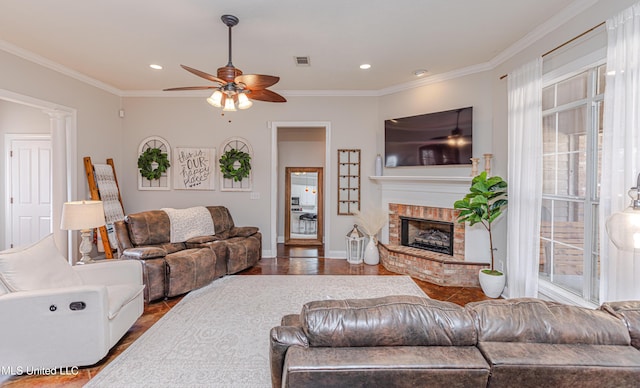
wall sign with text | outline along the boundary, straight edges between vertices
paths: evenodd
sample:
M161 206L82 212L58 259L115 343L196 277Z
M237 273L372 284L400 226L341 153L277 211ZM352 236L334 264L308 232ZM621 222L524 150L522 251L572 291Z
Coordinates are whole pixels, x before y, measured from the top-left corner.
M175 147L172 167L174 179L174 189L185 190L215 190L214 178L215 172L216 149L214 148Z

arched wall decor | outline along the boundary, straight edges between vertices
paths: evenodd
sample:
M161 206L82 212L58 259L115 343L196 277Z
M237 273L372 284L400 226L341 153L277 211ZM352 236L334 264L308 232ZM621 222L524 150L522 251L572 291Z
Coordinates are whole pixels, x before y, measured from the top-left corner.
M138 179L138 190L170 190L171 166L166 171L161 173L159 179L147 179L142 175L138 166L136 166ZM159 149L162 154L166 154L167 160L171 162L171 149L168 141L158 136L150 136L141 141L138 151L138 159L146 150ZM158 169L154 165L153 170Z
M218 165L220 173L220 191L252 191L252 185L253 149L246 139L239 137L232 137L225 140L220 148L220 157ZM226 178L224 172L228 173ZM245 173L248 169L248 175Z

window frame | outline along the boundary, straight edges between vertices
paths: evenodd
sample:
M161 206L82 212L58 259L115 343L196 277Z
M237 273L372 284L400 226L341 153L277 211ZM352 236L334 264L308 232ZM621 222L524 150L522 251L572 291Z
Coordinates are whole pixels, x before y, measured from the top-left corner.
M542 200L558 200L583 203L584 217L583 268L581 294L553 282L553 270L548 279L538 274L540 296L567 303L589 307L598 307L600 292L604 279L596 273L599 255L598 248L598 214L599 198L597 198L599 181L598 172L598 142L599 108L604 100L604 93L597 96L598 68L606 63L605 52L598 51L543 75L543 89L574 77L586 71L590 71L587 83L587 97L545 110L541 112L543 118L550 115L582 106L586 107L585 118L587 142L585 146L586 155L585 182L586 191L584 197L568 195L542 194ZM543 237L539 235L539 242L544 241Z

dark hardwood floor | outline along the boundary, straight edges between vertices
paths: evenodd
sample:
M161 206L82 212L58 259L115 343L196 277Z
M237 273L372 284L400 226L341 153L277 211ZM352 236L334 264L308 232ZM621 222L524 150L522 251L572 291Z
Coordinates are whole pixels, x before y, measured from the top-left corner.
M239 275L370 275L391 276L398 275L385 269L382 265L372 266L364 264L350 265L343 259L336 259L324 258L324 251L322 247L288 247L278 244L277 258L263 259L255 266L239 273ZM174 298L153 302L145 306L144 312L134 325L104 359L95 365L78 369L77 375L31 376L12 376L3 382L4 377L0 376L0 387L81 387L126 349L132 343L182 299L182 295ZM471 302L488 299L479 288L457 287L445 287L419 280L413 279L430 298L448 301L461 305Z

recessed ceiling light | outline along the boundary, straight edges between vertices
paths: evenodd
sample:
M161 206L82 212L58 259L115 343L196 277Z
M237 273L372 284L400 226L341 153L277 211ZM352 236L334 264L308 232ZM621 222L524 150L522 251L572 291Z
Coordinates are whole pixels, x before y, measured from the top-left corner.
M361 66L360 64L360 69L366 70L371 68L371 65L369 64L362 64Z
M427 70L423 69L418 69L413 72L414 75L418 77L424 76L427 72Z
M149 67L156 70L160 70L164 68L160 65L156 64L150 64Z

